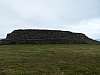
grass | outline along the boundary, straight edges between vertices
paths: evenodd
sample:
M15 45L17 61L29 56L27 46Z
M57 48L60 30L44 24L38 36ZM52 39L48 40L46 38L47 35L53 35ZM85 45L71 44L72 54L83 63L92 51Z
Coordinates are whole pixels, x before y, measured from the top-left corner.
M94 45L80 44L75 45L59 44L55 44L39 45L35 45L29 44L31 45L1 45L0 48L0 75L100 75L100 45Z

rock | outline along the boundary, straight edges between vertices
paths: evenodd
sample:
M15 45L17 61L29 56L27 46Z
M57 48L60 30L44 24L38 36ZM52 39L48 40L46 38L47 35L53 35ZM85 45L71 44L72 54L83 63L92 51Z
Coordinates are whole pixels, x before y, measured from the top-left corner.
M89 44L98 42L89 38L84 34L80 33L75 33L68 31L53 30L46 30L32 29L26 29L24 30L15 30L12 32L8 34L7 35L6 39L3 39L3 42L6 43L11 44L9 43L14 44L19 43L17 44L22 43L26 43L24 44L31 43L40 43L38 44L43 43L45 43L43 44L48 43L61 43L72 44L76 43L74 44Z

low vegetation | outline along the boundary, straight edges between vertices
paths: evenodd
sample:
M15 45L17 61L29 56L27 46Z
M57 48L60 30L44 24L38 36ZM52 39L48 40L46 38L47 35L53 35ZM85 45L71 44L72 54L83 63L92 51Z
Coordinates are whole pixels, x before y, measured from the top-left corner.
M75 45L59 44L54 44L40 45L26 44L28 45L22 44L24 45L1 45L0 48L0 75L100 75L100 45L96 45L80 44Z

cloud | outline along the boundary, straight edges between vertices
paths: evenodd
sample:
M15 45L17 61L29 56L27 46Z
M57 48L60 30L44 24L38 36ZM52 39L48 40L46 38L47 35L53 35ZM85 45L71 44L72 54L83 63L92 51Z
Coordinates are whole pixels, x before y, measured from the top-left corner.
M95 18L97 19L92 19L80 21L80 23L76 25L72 25L68 27L70 28L67 30L70 30L74 32L79 32L84 33L91 38L95 39L99 39L100 38L99 33L100 35L100 18Z
M99 7L100 7L99 2L98 0L83 0L85 1L79 0L5 0L8 2L5 2L13 11L17 13L17 15L18 15L23 19L27 20L28 19L36 20L40 22L41 22L45 21L44 22L49 20L50 21L59 21L63 23L74 22L84 19L93 18L98 17L98 15L100 16L99 12L100 14Z
M4 34L10 32L15 29L28 28L33 28L50 29L55 29L68 30L72 31L83 32L87 34L91 37L96 38L99 33L99 29L100 8L100 1L98 0L0 0L0 21L1 19L0 26L1 27L0 31L2 35L0 37L4 37L3 32ZM91 34L92 33L94 34Z

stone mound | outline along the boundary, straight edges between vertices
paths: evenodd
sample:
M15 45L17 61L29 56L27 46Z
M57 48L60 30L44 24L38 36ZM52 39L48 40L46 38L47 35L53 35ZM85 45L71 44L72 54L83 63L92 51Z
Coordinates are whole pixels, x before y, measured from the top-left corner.
M26 43L24 44L31 43L38 43L36 44L45 43L61 43L72 44L76 43L74 44L83 44L96 43L96 41L89 38L84 34L82 33L75 33L68 31L53 30L46 30L32 29L27 29L23 30L19 29L21 30L15 30L12 32L8 34L7 35L6 39L3 39L2 41L3 43L14 44L19 43L17 44L22 43Z

